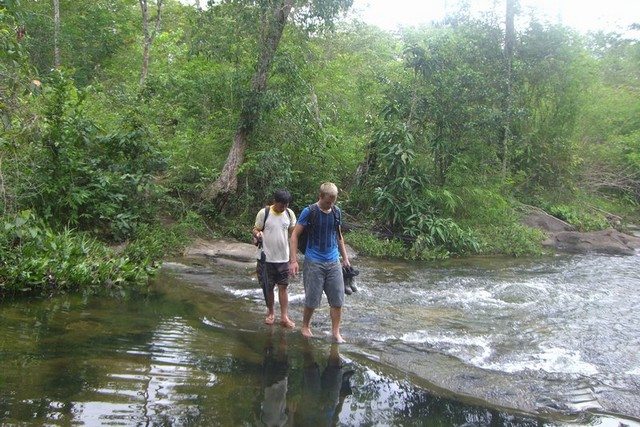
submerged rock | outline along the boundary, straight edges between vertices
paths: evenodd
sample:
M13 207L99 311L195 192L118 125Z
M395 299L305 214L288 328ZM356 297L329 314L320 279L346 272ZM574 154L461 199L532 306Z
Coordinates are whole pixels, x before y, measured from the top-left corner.
M187 259L204 259L210 263L242 268L255 268L257 249L253 244L230 240L220 239L211 241L199 240L195 241L192 245L185 249L183 256ZM357 254L350 246L345 245L349 258L353 259L357 258ZM300 259L304 259L303 254Z
M184 253L185 258L204 258L213 263L239 267L244 268L255 267L257 249L252 244L226 240L220 240L210 241L198 240L186 249Z

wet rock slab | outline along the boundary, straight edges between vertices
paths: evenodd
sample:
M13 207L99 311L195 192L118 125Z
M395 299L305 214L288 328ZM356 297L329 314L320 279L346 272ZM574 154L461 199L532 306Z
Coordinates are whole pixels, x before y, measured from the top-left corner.
M233 267L246 268L255 268L257 250L255 246L251 244L230 240L221 239L208 241L202 240L198 240L186 249L183 255L186 260L196 261L200 260L208 263ZM353 259L357 258L357 253L349 246L345 245L349 258ZM304 259L304 255L300 255L300 259Z
M560 251L579 254L586 253L596 253L612 255L634 255L640 247L640 237L623 233L612 228L593 232L583 232L575 231L574 227L569 224L542 211L536 211L528 214L521 220L524 225L543 231L548 237L543 243L544 246L554 248Z
M211 263L225 265L242 268L254 268L256 260L256 247L248 243L244 243L230 240L222 240L210 241L198 240L184 251L184 258L193 260L198 259L205 260Z
M640 238L620 232L614 229L608 229L594 232L583 232L567 231L552 233L547 240L543 242L543 245L556 248L556 249L572 253L599 253L613 255L634 255L640 246Z

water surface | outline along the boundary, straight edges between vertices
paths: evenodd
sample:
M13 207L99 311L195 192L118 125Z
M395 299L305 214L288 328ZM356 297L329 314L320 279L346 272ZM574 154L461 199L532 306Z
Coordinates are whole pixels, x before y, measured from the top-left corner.
M127 300L63 296L48 300L3 302L0 306L0 420L3 424L246 425L552 425L572 423L598 425L634 424L638 406L638 324L632 313L638 302L637 258L597 257L567 257L544 261L478 260L422 265L360 260L359 292L346 298L343 332L350 342L342 346L331 345L326 335L329 330L328 310L321 308L314 317L315 340L303 340L297 331L263 325L264 311L261 294L251 273L202 268L162 273L149 296ZM295 280L291 285L293 319L300 325L302 306L301 284Z

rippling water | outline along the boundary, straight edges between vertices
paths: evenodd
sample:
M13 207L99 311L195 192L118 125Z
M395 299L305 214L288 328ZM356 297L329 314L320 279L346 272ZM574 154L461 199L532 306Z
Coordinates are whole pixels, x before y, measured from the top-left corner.
M361 271L358 281L359 292L348 297L344 317L344 335L369 357L410 372L446 389L500 405L537 413L580 413L585 411L621 414L640 418L640 323L637 312L640 302L640 257L586 256L561 256L539 260L490 259L456 260L438 264L420 264L358 260L355 264ZM301 286L293 286L294 301L301 305ZM328 334L329 322L326 314L317 325ZM260 296L255 291L253 297L259 304ZM243 291L234 290L239 297Z
M0 424L173 425L555 425L569 423L599 425L638 424L640 365L638 357L640 326L635 314L640 292L638 257L607 257L585 256L529 261L496 259L453 261L436 265L357 260L359 292L347 297L343 330L349 344L333 347L325 337L331 327L326 307L314 314L315 340L303 340L298 332L263 325L264 310L261 293L251 274L194 268L161 276L153 294L144 298L120 301L98 298L60 297L50 300L5 302L0 307ZM295 280L291 287L293 319L300 325L302 306L301 284Z

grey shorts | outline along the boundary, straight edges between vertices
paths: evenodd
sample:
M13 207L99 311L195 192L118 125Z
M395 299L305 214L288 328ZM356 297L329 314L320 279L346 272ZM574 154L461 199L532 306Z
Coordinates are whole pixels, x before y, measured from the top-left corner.
M331 262L317 262L305 261L303 268L303 283L305 291L305 305L310 308L315 308L319 307L322 297L323 291L326 295L330 306L338 308L343 306L344 300L344 285L341 265L339 261Z

